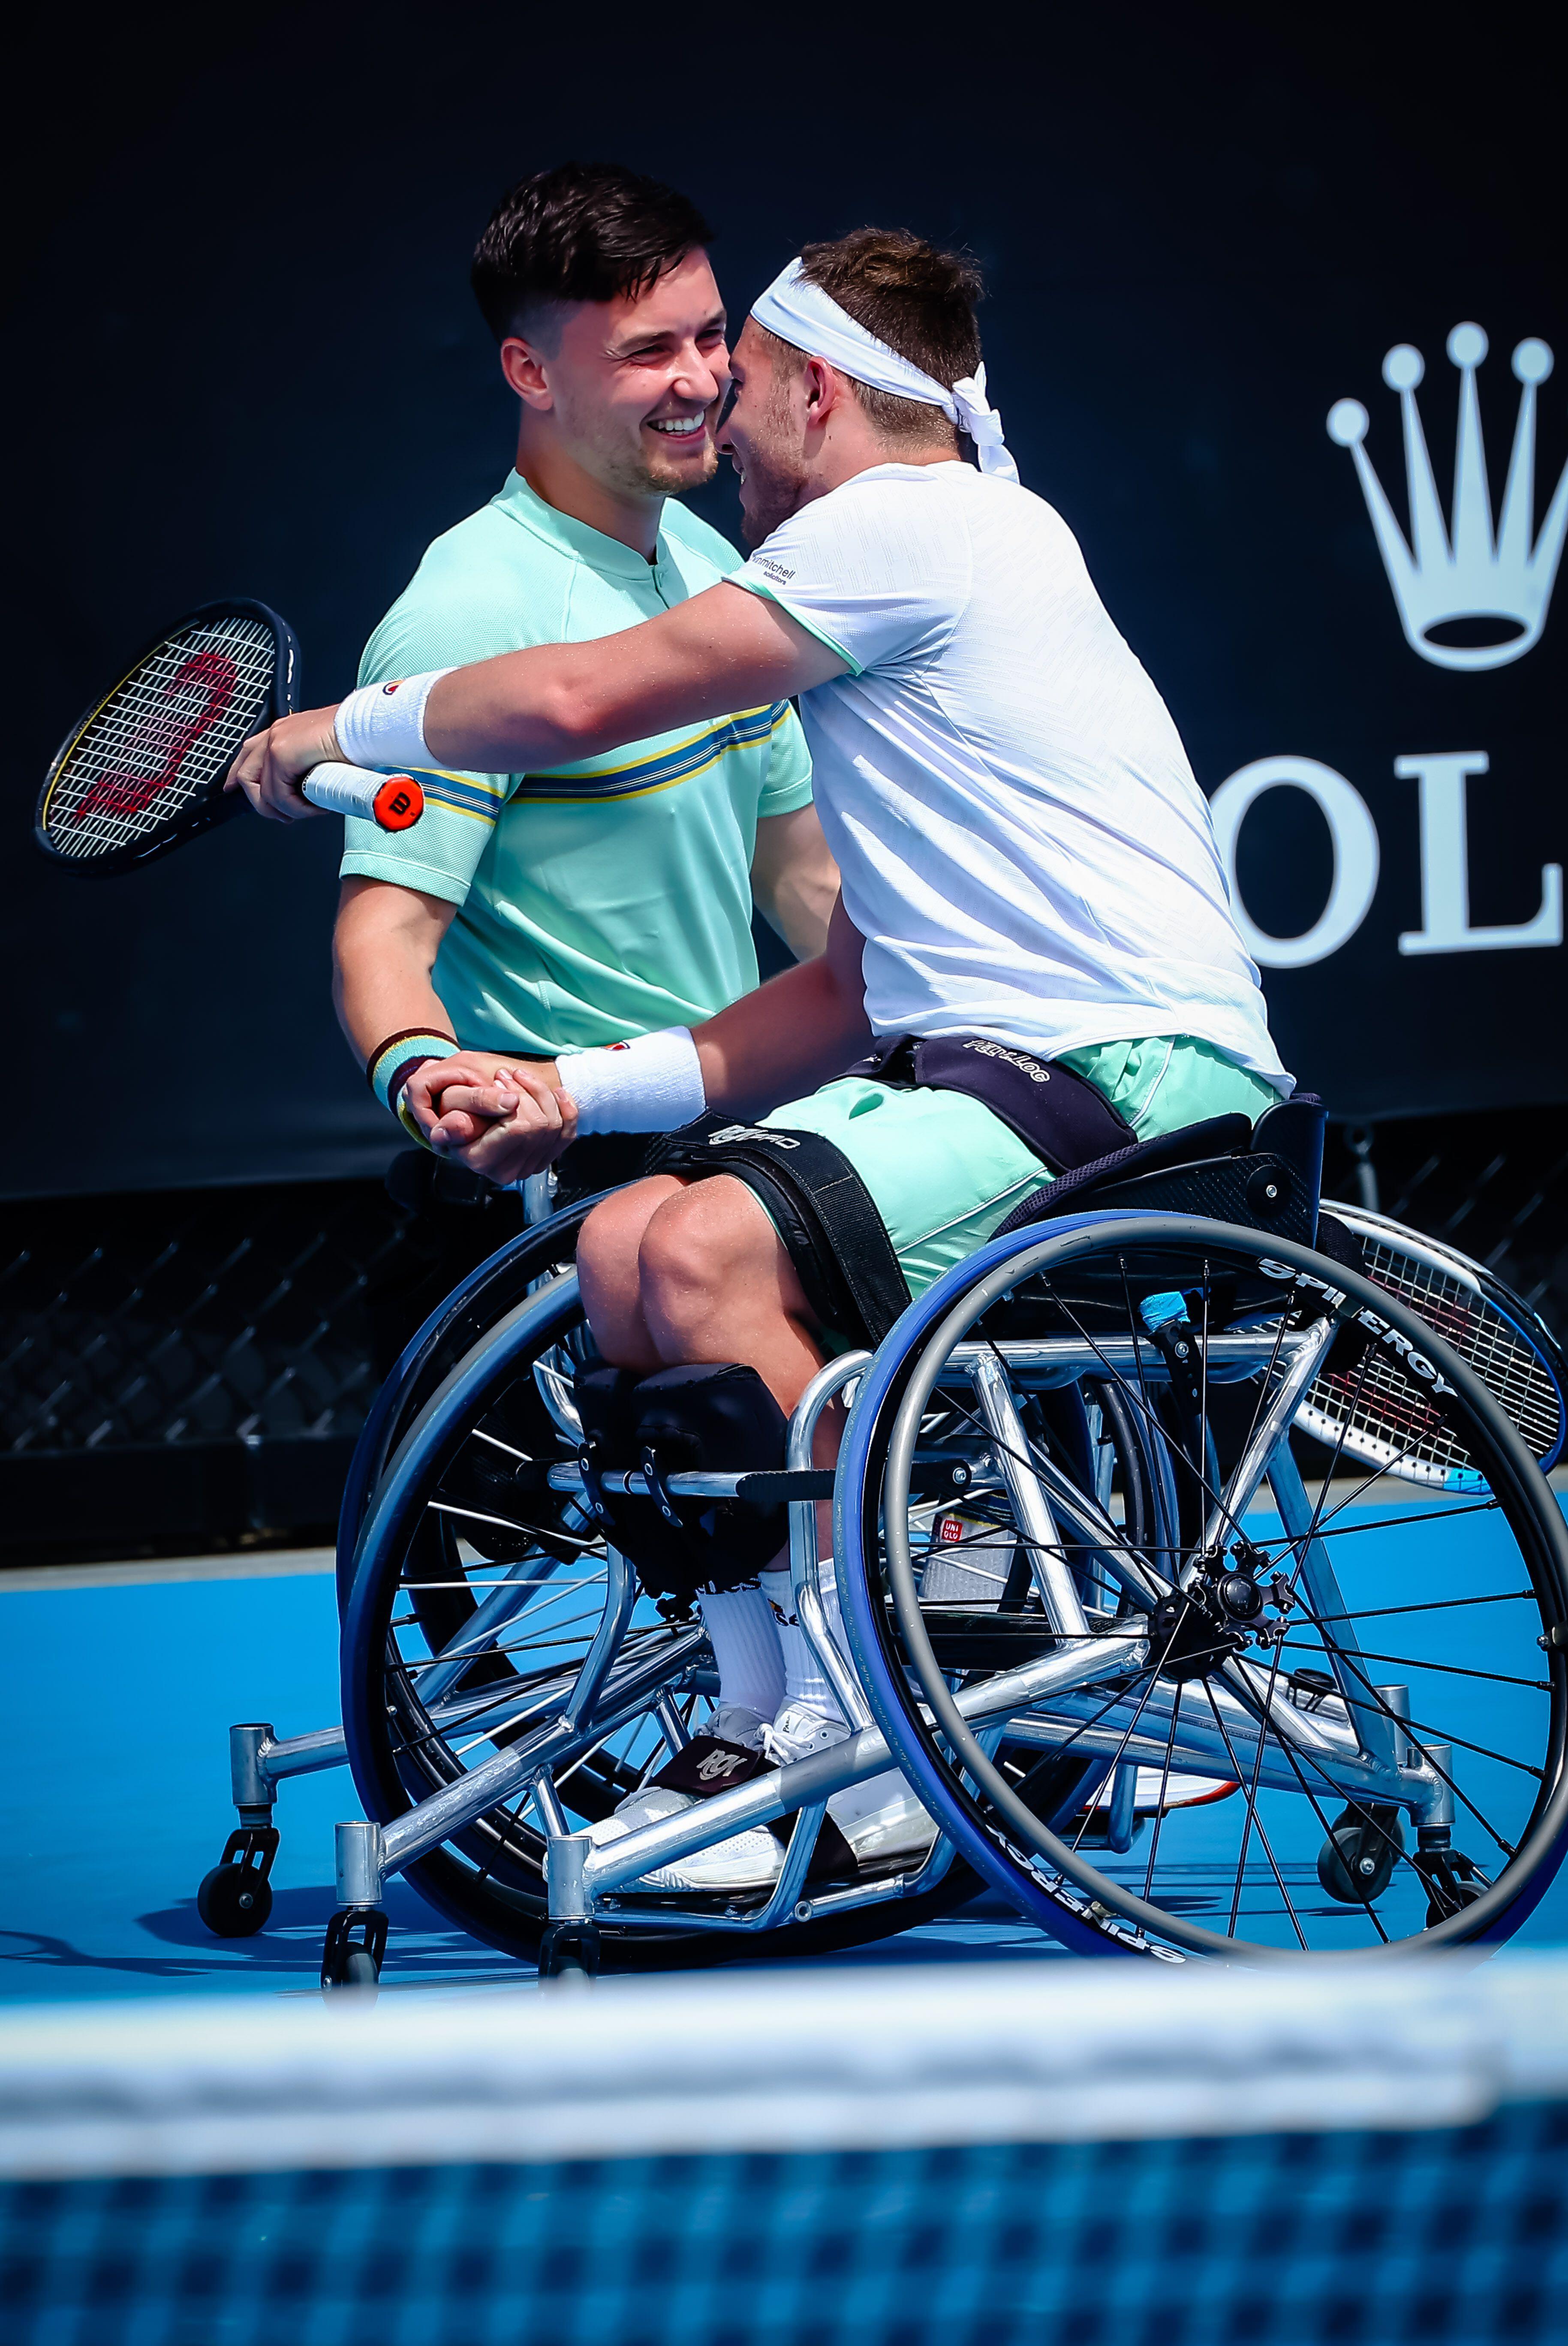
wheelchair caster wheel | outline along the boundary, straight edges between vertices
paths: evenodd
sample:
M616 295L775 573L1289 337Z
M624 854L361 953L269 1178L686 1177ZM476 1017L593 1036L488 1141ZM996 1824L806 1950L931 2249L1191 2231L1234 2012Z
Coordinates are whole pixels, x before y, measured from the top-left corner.
M272 1900L270 1885L255 1868L226 1863L214 1868L203 1878L197 1893L198 1912L207 1928L219 1937L238 1938L253 1934L263 1928L270 1913Z
M1386 1891L1405 1845L1399 1809L1382 1804L1369 1804L1365 1809L1348 1806L1337 1820L1316 1861L1319 1882L1329 1896L1344 1904L1369 1904Z
M349 1907L335 1912L329 1923L323 1952L320 1984L324 1995L345 1990L375 1993L386 1944L388 1925L386 1914L377 1907Z
M588 1980L597 1976L600 1965L600 1936L596 1926L591 1923L551 1923L544 1933L539 1947L538 1970L540 1979Z
M263 1928L271 1912L272 1897L268 1878L279 1843L280 1834L273 1827L246 1827L230 1833L219 1864L205 1875L197 1892L198 1912L204 1924L218 1937L234 1938L250 1935Z
M1487 1886L1486 1878L1473 1862L1459 1851L1446 1849L1421 1852L1416 1862L1429 1890L1428 1925L1431 1929L1478 1901Z

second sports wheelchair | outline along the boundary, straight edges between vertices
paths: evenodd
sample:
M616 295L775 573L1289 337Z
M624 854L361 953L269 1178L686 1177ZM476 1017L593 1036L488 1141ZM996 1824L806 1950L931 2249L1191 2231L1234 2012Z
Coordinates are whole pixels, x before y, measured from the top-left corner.
M1548 1477L1565 1439L1563 1358L1534 1312L1463 1255L1358 1208L1318 1215L1322 1113L1300 1103L1263 1119L1219 1118L1065 1176L910 1306L878 1345L830 1359L799 1402L776 1470L663 1474L676 1506L786 1507L795 1607L852 1731L846 1739L599 1845L587 1831L699 1735L718 1695L712 1655L694 1610L650 1601L605 1531L606 1499L649 1495L637 1464L585 1471L573 1374L591 1352L572 1257L589 1200L529 1227L467 1279L408 1345L365 1427L344 1497L340 1547L343 1725L283 1741L258 1722L230 1731L238 1830L199 1894L210 1927L239 1935L265 1923L277 1785L286 1775L348 1761L365 1816L338 1829L339 1899L322 1964L326 1986L373 1983L385 1953L384 1882L401 1871L454 1923L545 1971L651 1968L845 1948L950 1912L987 1888L1072 1951L1156 1960L1260 1960L1497 1942L1514 1933L1553 1878L1568 1832L1568 1534ZM920 1857L858 1864L822 1822L833 1796L895 1765L936 1828ZM660 1889L659 1869L758 1825L786 1843L777 1879L752 1895ZM818 1418L839 1397L850 1406L835 1474L811 1466ZM816 1502L832 1492L832 1564L819 1554ZM835 1641L823 1582L832 1569L848 1642Z

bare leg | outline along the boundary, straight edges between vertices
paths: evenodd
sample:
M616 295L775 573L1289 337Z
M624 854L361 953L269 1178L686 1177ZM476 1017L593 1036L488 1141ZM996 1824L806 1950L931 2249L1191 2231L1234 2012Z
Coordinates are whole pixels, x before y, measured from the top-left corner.
M754 1192L733 1176L718 1176L666 1196L643 1226L639 1254L642 1322L663 1364L738 1362L754 1368L788 1413L825 1358L815 1334L813 1315L786 1250Z
M664 1363L741 1363L757 1371L786 1413L791 1412L825 1358L813 1314L789 1258L754 1192L731 1176L717 1176L664 1198L643 1225L638 1258L642 1326ZM761 1729L762 1749L780 1764L830 1747L850 1731L830 1683L793 1614L787 1548L759 1577L779 1624L786 1682L785 1698L773 1722ZM829 1813L861 1861L929 1851L935 1831L899 1771L892 1769L835 1798ZM834 1640L844 1653L832 1565L830 1506L819 1505L819 1552L824 1562L822 1595ZM818 1420L814 1463L831 1465L837 1457L844 1420L836 1403Z
M755 1368L788 1415L826 1357L817 1336L815 1319L787 1250L753 1191L731 1176L716 1176L661 1202L642 1229L640 1289L644 1327L665 1363L734 1362ZM836 1464L844 1413L835 1402L820 1417L813 1446L814 1464ZM826 1556L831 1544L831 1502L819 1504L819 1551ZM787 1549L769 1568L788 1568Z
M615 1365L652 1374L667 1362L655 1346L644 1318L639 1284L639 1249L649 1221L667 1200L682 1194L685 1185L672 1176L657 1176L631 1185L607 1198L588 1217L579 1236L576 1259L585 1308L601 1354Z

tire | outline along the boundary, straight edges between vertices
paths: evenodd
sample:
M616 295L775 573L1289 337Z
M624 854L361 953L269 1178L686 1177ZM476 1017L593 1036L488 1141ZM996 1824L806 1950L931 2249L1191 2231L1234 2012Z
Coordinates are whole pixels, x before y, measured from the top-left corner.
M272 1893L268 1881L257 1867L224 1863L210 1870L198 1887L197 1903L199 1919L213 1934L226 1939L252 1936L265 1927L272 1908Z
M858 1391L839 1470L836 1539L850 1639L869 1701L921 1797L978 1872L1077 1952L1247 1962L1497 1943L1517 1929L1557 1872L1568 1834L1568 1529L1533 1456L1482 1382L1414 1312L1365 1279L1301 1246L1235 1227L1168 1215L1083 1216L993 1243L911 1307ZM1210 1384L1252 1362L1255 1423L1281 1362L1307 1363L1311 1344L1357 1345L1413 1429L1437 1412L1468 1462L1443 1489L1430 1484L1380 1520L1391 1474L1365 1463L1307 1506L1285 1420L1268 1455L1279 1527L1254 1510L1210 1507L1219 1535L1160 1560L1117 1530L1123 1617L1091 1614L1090 1636L1138 1630L1147 1661L1095 1691L1037 1703L1021 1723L1049 1749L1087 1743L1156 1780L1145 1851L1105 1861L1032 1811L964 1724L922 1612L911 1471L930 1411L994 1356L1015 1395L1072 1359L1105 1367L1118 1341L1125 1362L1110 1379L1124 1408L1152 1427L1163 1354L1127 1343L1129 1307L1171 1290L1186 1297L1207 1423ZM1408 1848L1389 1853L1388 1879L1366 1900L1323 1896L1316 1866L1349 1800L1357 1833L1377 1835L1390 1783L1408 1794ZM1176 1805L1172 1782L1204 1772L1231 1780L1233 1797ZM1038 1484L1050 1462L1032 1438L1027 1470ZM1386 1762L1386 1780L1345 1777ZM957 1681L978 1691L984 1668Z
M481 1264L441 1303L412 1338L376 1396L351 1464L340 1507L336 1559L339 1614L346 1610L359 1535L368 1502L393 1450L423 1406L455 1364L502 1315L524 1300L532 1282L573 1260L577 1230L598 1198L591 1198L514 1238Z
M515 1717L585 1645L603 1606L604 1549L579 1506L548 1489L546 1466L575 1451L542 1395L583 1325L574 1271L559 1271L531 1297L524 1292L544 1266L560 1258L563 1232L545 1224L485 1267L493 1302L524 1290L465 1351L443 1329L410 1370L373 1430L385 1466L362 1505L343 1631L343 1714L350 1763L366 1815L385 1824L464 1773L463 1743L483 1759L520 1731ZM535 1961L548 1919L543 1876L544 1837L536 1822L498 1808L407 1869L420 1892L451 1921L508 1954ZM950 1911L981 1886L970 1869L956 1862L932 1891L757 1934L600 1923L605 1971L656 1970L787 1954L820 1953L872 1942ZM711 1658L697 1627L667 1621L643 1598L634 1617L625 1653L667 1676L657 1684L692 1711L712 1689ZM645 1722L562 1775L563 1797L582 1822L606 1815L648 1764L657 1733ZM420 1691L439 1650L468 1634L476 1606L516 1567L524 1575L539 1566L537 1582L517 1617L431 1701Z

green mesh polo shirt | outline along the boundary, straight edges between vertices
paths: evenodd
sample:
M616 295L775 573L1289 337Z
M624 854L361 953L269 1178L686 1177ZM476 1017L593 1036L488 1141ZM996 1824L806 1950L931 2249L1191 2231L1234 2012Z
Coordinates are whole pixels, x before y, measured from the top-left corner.
M369 821L349 820L341 872L398 883L457 905L433 977L462 1044L538 1055L616 1041L709 1016L757 984L749 873L759 818L791 811L811 801L810 764L798 720L786 702L627 743L604 755L538 773L425 772L426 813L408 832L385 835ZM437 539L364 650L361 685L545 644L596 640L657 615L733 573L739 557L718 534L673 501L666 505L654 562L549 506L514 472L489 505Z

